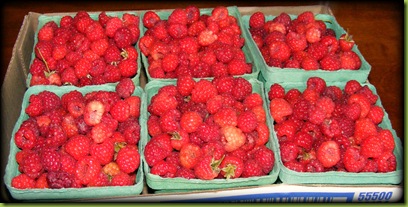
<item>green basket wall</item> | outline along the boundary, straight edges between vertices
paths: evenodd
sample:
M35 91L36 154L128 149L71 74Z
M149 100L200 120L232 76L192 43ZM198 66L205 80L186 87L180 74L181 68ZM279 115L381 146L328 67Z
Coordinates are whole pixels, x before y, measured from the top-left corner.
M380 98L378 98L376 104L384 109L384 115L383 120L379 125L381 128L390 130L394 137L395 144L394 155L396 156L397 164L396 171L384 173L375 173L369 172L365 173L338 172L334 171L313 173L303 172L297 172L289 169L283 165L279 150L278 157L278 161L280 168L279 178L283 183L294 184L360 184L397 184L401 183L403 176L403 152L401 140L400 140L392 126L387 113L382 105ZM303 91L306 87L306 83L280 83L284 88L286 92L293 88ZM326 82L327 86L336 86L342 89L344 89L346 82ZM279 146L278 138L274 129L272 131L274 145ZM374 86L370 83L366 83L362 86L367 85L373 92L373 94L378 95ZM265 92L268 93L273 82L267 82L265 85ZM268 116L271 117L270 110L268 110ZM269 106L270 102L271 101L267 100Z
M72 188L54 189L24 189L26 190L17 189L11 186L11 179L21 173L18 170L18 164L15 157L16 153L21 150L16 145L14 141L14 136L23 122L28 119L28 115L25 112L25 108L27 107L30 95L39 93L42 91L47 90L55 93L60 97L64 94L70 91L76 90L84 94L89 92L102 90L105 91L115 91L115 87L111 85L104 85L102 86L76 87L74 86L59 87L55 86L36 86L30 87L26 92L22 104L22 110L13 130L10 142L10 151L4 177L4 182L7 188L14 199L23 200L61 200L84 199L106 198L111 197L133 196L138 195L143 191L144 176L142 168L142 158L136 176L136 183L131 186L119 186L97 187ZM138 85L132 95L141 97L141 108L143 108L146 103L145 93L141 87ZM142 150L141 145L139 141L138 146L139 154ZM141 127L141 133L144 133L145 129ZM143 118L139 118L139 122L143 122Z
M220 189L248 186L257 186L269 184L273 184L277 180L279 172L279 167L277 163L277 152L278 148L276 146L271 140L272 133L266 146L274 151L275 163L272 171L268 175L248 178L224 179L205 180L197 179L173 178L164 178L150 173L150 168L147 163L144 156L144 147L151 138L146 129L141 136L143 138L142 142L143 148L142 155L144 170L146 178L146 182L149 187L155 190L164 190L167 192L174 190L197 190ZM147 84L145 88L148 104L145 105L146 109L143 109L145 120L149 118L149 113L147 111L147 107L151 99L157 92L160 88L166 85L175 85L176 81L161 82L159 81L152 81ZM264 92L263 83L257 80L253 79L248 81L253 85L253 92L258 93L264 98L264 109L267 110ZM272 122L268 117L267 122L270 132L272 132L271 126ZM141 127L148 129L147 125ZM142 123L146 125L146 122Z
M62 17L66 15L61 15L43 14L45 15L40 15L38 18L38 24L37 29L35 33L34 40L33 51L31 56L30 67L35 57L35 45L37 44L38 40L38 33L41 28L48 22L50 21L54 21L58 26L60 26L60 22ZM137 64L137 71L136 75L132 78L133 82L138 86L140 85L140 76L142 64L142 62L140 59L140 50L137 42L135 46L134 46L136 49L138 53ZM128 11L116 12L112 11L108 11L105 13L109 16L122 18L123 14L128 13L136 15L140 17L140 16L139 12ZM97 20L100 13L101 12L88 12L90 16L92 19ZM31 87L30 84L32 77L31 73L28 73L27 77L26 84L27 87ZM101 84L104 85L115 85L119 82L113 82L115 83L111 83ZM139 27L140 31L142 30L141 21L140 19L139 23ZM74 14L70 14L73 18L76 14L75 12ZM140 35L139 38L140 40Z
M247 63L252 63L252 73L242 74L237 77L243 77L246 79L257 79L260 72L259 66L255 64L259 61L255 61L255 57L252 52L251 46L248 42L248 34L244 30L244 26L238 7L234 6L227 7L229 14L235 17L242 32L241 37L245 38L245 43L242 49L245 55ZM146 72L147 80L150 81L154 80L167 81L176 80L171 78L155 78L151 77L148 71L149 64L146 56L141 53L142 58L142 62ZM172 12L172 10L168 11L156 11L156 12L162 20L167 20ZM212 8L200 8L200 15L206 14L211 16ZM148 29L141 25L141 35L143 36ZM141 20L144 15L148 11L143 11L141 15ZM207 78L212 78L211 76Z
M356 43L352 50L361 58L361 68L357 70L342 69L335 71L328 71L320 69L307 71L307 70L296 68L286 68L272 67L267 64L262 56L249 31L249 21L250 15L243 15L242 19L248 39L249 44L251 44L250 48L255 57L255 60L260 68L259 80L266 82L270 81L279 83L292 82L305 82L309 77L318 76L324 78L329 82L339 82L353 79L358 81L361 83L366 82L372 67L365 59L359 50ZM337 39L346 32L338 23L334 16L325 14L316 14L315 19L324 21L327 27L335 31ZM267 15L265 16L266 22L273 19L277 16ZM294 14L289 16L293 19L298 18Z

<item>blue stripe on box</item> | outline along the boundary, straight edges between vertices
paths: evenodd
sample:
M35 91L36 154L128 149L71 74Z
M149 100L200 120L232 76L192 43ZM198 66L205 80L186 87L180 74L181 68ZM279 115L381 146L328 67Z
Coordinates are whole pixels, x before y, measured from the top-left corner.
M354 192L337 193L319 192L293 192L289 193L268 193L256 194L244 195L228 196L207 198L195 199L189 199L174 201L170 202L231 202L242 203L265 202L279 203L294 202L298 202L302 203L309 202L353 202Z

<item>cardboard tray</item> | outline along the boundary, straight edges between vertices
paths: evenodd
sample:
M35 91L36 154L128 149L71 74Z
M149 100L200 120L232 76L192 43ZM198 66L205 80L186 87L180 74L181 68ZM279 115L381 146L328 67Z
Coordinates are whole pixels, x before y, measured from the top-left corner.
M392 127L387 113L381 103L380 97L375 104L384 109L384 114L383 121L378 126L384 129L389 129L393 135L395 143L394 155L396 156L397 164L396 171L384 173L363 173L337 172L333 171L317 173L312 173L298 172L291 170L284 166L279 152L278 161L280 165L279 179L284 183L291 184L336 184L340 185L349 184L355 185L372 184L400 184L403 178L403 152L401 140L397 136L395 131ZM306 83L279 83L284 87L286 92L293 88L303 91L306 87ZM326 82L327 86L333 85L338 87L343 90L346 82ZM370 83L366 83L361 86L367 85L373 92L373 94L378 95L374 86ZM279 146L278 138L274 129L273 131L273 137L274 144ZM265 85L265 90L267 94L273 82L267 82ZM271 118L270 110L268 110L268 114ZM268 105L271 103L268 99Z
M235 187L233 188L213 190L190 190L187 192L167 193L155 194L149 191L146 184L146 180L141 194L130 196L125 195L116 197L92 198L74 199L78 201L133 202L297 202L305 202L310 199L315 202L361 202L374 201L372 195L381 195L386 194L386 197L378 197L377 201L397 202L404 197L404 188L403 184L396 185L384 184L365 185L367 184L351 185L325 184L291 184L279 183L279 177L277 182L273 184L260 186ZM3 137L1 144L2 169L1 174L3 178L7 159L9 155L13 130L21 111L24 94L27 89L26 82L29 73L29 69L34 41L34 37L38 27L38 16L43 15L60 16L68 14L75 14L63 12L43 14L36 12L30 12L25 15L23 20L13 48L12 55L8 65L1 91L1 117L2 121L1 137ZM266 14L278 16L282 11L296 15L304 11L311 11L315 13L326 14L333 14L327 2L326 4L303 6L285 6L263 7L239 7L238 9L242 15L249 15L257 11L262 11ZM10 192L3 182L2 189L2 195L6 202L13 202ZM146 75L142 69L140 79L140 85L143 89L147 81ZM1 178L1 182L6 181ZM47 200L48 203L53 200Z
M247 178L225 179L204 180L196 179L172 178L164 178L150 173L150 168L147 163L144 156L144 151L142 156L147 185L154 190L166 190L166 192L171 192L171 190L175 190L177 192L194 189L199 190L229 188L247 186L259 186L273 183L277 180L279 172L279 168L276 161L272 170L268 175ZM145 88L148 103L143 110L146 121L149 116L147 109L147 107L150 103L151 98L155 95L160 88L166 85L175 85L177 81L166 82L152 81L147 84ZM264 109L267 110L263 86L263 83L254 79L249 80L253 87L253 92L258 93L264 98ZM268 142L266 145L268 148L273 150L275 157L278 156L276 145L271 140L271 135ZM142 142L143 148L151 138L146 129L141 137L145 138ZM271 120L267 117L267 123L271 133ZM147 125L142 127L147 129ZM146 122L142 123L146 125Z
M15 124L10 141L10 151L7 164L5 171L4 181L8 190L15 199L24 200L60 200L83 199L125 196L132 196L140 194L142 192L144 184L144 176L142 168L142 159L136 175L136 183L131 186L119 186L97 187L72 188L54 189L27 189L25 190L17 189L11 186L11 182L12 178L19 174L18 165L15 157L16 153L21 150L16 145L14 141L14 135L20 127L24 120L28 119L28 115L24 112L27 106L30 95L37 94L42 91L47 90L55 93L60 97L69 91L77 90L83 94L93 91L97 91L101 90L108 91L114 91L115 87L111 85L105 85L103 86L97 86L81 87L81 88L73 86L60 87L54 86L34 86L29 88L24 95L20 116ZM141 97L141 105L145 105L145 94L142 88L138 86L132 94ZM139 152L142 151L140 142L138 148ZM141 122L142 118L139 118L139 122ZM142 134L145 129L141 129Z
M249 19L251 15L243 15L242 18L247 35L251 51L255 56L255 60L260 67L260 71L259 79L264 82L269 81L282 83L289 82L305 82L310 77L316 76L323 77L328 81L345 81L353 79L362 82L366 81L371 70L371 66L365 59L359 50L357 44L355 44L352 50L361 58L361 68L357 70L352 70L342 69L335 71L328 71L320 69L316 70L307 70L296 68L284 68L274 67L267 65L252 37L249 31ZM337 39L346 32L338 23L335 17L329 14L319 14L315 14L315 19L322 20L324 21L327 27L333 29L336 33ZM265 14L265 20L268 21L273 19L277 16ZM289 16L293 19L297 18L297 15L289 14Z
M245 43L242 49L245 55L247 63L252 63L252 73L248 73L238 76L243 77L247 79L251 79L252 78L257 79L260 72L259 66L255 64L260 61L255 61L255 57L252 51L251 46L248 42L248 34L244 30L244 25L241 19L241 15L238 9L238 7L234 6L228 6L229 15L234 16L237 20L238 24L240 27L242 32L241 37L245 38ZM148 82L154 80L167 81L176 80L171 78L155 78L151 77L148 71L149 65L147 57L145 55L141 54L143 66L144 66ZM162 20L167 20L173 10L160 10L156 12ZM206 14L207 15L211 15L213 8L200 8L200 15ZM148 29L141 25L142 29L141 30L141 36L143 36ZM141 20L146 12L146 11L141 13ZM212 78L211 76L206 78Z

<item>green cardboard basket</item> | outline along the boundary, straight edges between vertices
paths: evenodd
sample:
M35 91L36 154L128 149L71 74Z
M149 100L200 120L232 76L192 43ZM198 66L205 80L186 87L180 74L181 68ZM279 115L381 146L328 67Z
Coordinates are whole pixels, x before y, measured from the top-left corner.
M48 85L46 86L36 86L30 87L26 92L22 104L22 110L13 130L10 142L10 151L4 177L4 182L12 197L18 200L59 200L90 199L114 197L133 196L138 195L142 192L144 183L144 176L142 168L142 158L136 176L136 183L131 186L118 186L96 187L73 188L51 189L24 189L26 190L17 189L11 186L11 182L12 178L20 174L15 156L19 150L14 141L14 136L17 131L23 122L28 119L28 115L25 112L25 108L27 107L30 95L39 93L42 91L47 90L56 93L59 97L70 91L76 90L84 94L89 92L102 90L107 91L114 91L115 87L111 85L80 87L71 86L61 87ZM143 108L146 103L145 93L140 86L137 86L133 94L141 98L141 108ZM139 142L138 147L139 152L143 151ZM141 133L144 133L145 128L141 128ZM142 118L139 118L139 122L143 122Z
M260 72L259 66L258 66L252 51L250 48L251 46L247 40L249 38L244 30L244 26L238 7L234 6L229 6L227 7L229 14L235 17L242 32L241 36L245 39L245 43L242 49L245 55L247 63L252 63L252 73L242 74L237 77L243 77L247 79L257 79ZM142 60L143 65L145 69L148 82L149 81L156 80L164 81L168 81L175 80L172 78L155 78L151 77L148 70L149 66L148 59L145 55L141 54ZM156 12L162 20L167 20L173 10L166 10L164 11L156 11ZM213 8L200 8L200 15L211 15ZM141 36L143 36L148 29L141 25ZM147 11L143 11L141 15L141 20L144 15Z
M58 13L52 13L48 14L43 14L38 17L38 24L34 37L34 43L31 57L30 66L35 58L35 45L37 44L38 40L38 33L41 28L48 22L50 21L54 21L59 27L61 19L64 15L68 15L73 17L77 14L75 13L71 13L63 15L64 14ZM137 42L134 47L135 47L138 53L137 64L138 66L136 75L132 78L133 82L138 86L140 85L140 75L142 64L142 63L140 59L140 50ZM140 16L139 12L131 11L123 11L119 12L113 11L108 11L105 13L109 16L122 18L123 14L128 13L136 15L140 17ZM97 20L99 16L100 12L88 12L91 18L95 20ZM32 77L31 73L28 73L26 81L26 86L31 88L30 84ZM119 82L114 82L116 83L107 83L101 85L115 85ZM142 29L141 24L142 24L140 19L139 24L139 28L141 32ZM139 38L140 40L140 35ZM28 70L29 72L29 67Z
M250 15L243 15L242 19L248 39L247 41L251 46L249 47L254 55L256 61L260 68L259 80L266 82L270 81L279 83L294 82L306 82L307 79L314 76L323 77L329 82L336 82L347 81L353 79L361 83L366 81L371 70L371 66L365 59L359 50L357 44L355 44L352 50L360 57L362 63L360 69L356 70L341 69L336 71L328 71L320 69L308 71L303 69L295 68L286 68L272 67L267 64L262 56L249 31L249 21ZM339 38L341 34L347 33L338 23L334 16L326 14L316 14L314 19L323 20L328 28L333 29L336 33L336 37ZM268 21L273 19L277 16L266 15L264 20ZM298 17L294 15L288 15L293 19Z
M278 156L278 161L280 168L279 178L283 183L292 184L340 184L338 185L347 184L354 184L358 185L365 184L400 184L403 177L403 150L401 141L392 127L388 115L382 105L380 98L379 97L376 104L384 109L384 115L383 120L379 125L381 128L390 130L394 137L395 144L394 155L396 156L397 164L396 171L384 173L361 172L359 173L330 171L328 172L317 172L313 173L305 172L298 172L291 170L284 166L279 151ZM281 83L286 92L293 88L303 91L306 87L306 83ZM332 85L344 89L346 82L327 82L327 86ZM279 145L277 136L274 128L272 131L274 145ZM373 94L378 95L374 86L370 83L366 83L362 86L367 85L373 92ZM267 82L265 85L265 90L267 94L273 82ZM269 115L271 118L270 110L268 110ZM268 105L271 103L268 99Z
M272 137L270 136L268 143L266 145L268 148L273 150L275 158L275 163L271 172L267 175L247 178L223 179L206 180L196 179L174 178L164 178L150 173L150 168L147 163L144 156L144 148L151 137L145 129L141 137L142 139L143 150L141 154L146 178L146 182L149 187L155 190L175 191L194 190L198 190L221 189L238 187L249 186L256 186L272 184L277 180L279 172L279 166L277 163L277 146L271 141ZM154 81L148 83L145 88L148 104L144 105L147 107L151 99L157 92L160 88L166 85L175 85L177 81L171 80L166 82ZM257 80L253 79L248 81L253 85L253 92L260 93L264 100L264 107L266 110L266 104L263 86L263 83ZM150 117L146 107L142 111L146 114L143 114L145 121ZM272 132L270 127L272 123L270 119L267 116L267 124ZM148 129L147 128L146 122L143 122L144 126L141 127Z

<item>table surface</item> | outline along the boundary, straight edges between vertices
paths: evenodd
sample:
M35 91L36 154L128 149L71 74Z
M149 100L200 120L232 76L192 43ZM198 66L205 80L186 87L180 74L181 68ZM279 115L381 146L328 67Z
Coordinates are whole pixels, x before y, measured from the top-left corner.
M403 13L402 4L391 1L376 1L372 2L360 1L336 1L332 2L316 1L285 1L281 2L277 1L258 2L242 1L141 1L77 1L67 2L49 1L29 2L8 1L3 6L3 15L1 27L3 32L2 39L2 51L1 84L3 83L5 74L12 54L12 49L21 25L26 14L31 11L41 13L64 12L76 12L80 10L91 11L104 11L137 10L182 8L188 5L195 5L201 8L209 8L221 5L228 6L297 6L323 4L328 4L337 20L342 27L349 30L364 57L372 67L369 77L369 82L375 86L385 109L398 136L403 140L403 111L403 90L403 53Z

